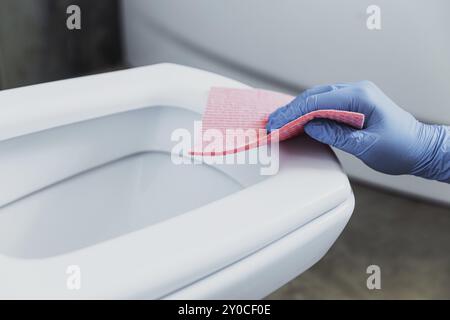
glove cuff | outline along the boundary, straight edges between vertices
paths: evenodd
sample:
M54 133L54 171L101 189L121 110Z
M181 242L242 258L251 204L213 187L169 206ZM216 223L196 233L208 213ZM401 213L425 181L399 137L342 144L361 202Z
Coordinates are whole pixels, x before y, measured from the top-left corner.
M424 143L429 144L424 146L426 151L421 160L416 166L412 173L414 175L429 179L450 183L450 127L441 125L431 125L423 124L423 130L430 139L428 139Z

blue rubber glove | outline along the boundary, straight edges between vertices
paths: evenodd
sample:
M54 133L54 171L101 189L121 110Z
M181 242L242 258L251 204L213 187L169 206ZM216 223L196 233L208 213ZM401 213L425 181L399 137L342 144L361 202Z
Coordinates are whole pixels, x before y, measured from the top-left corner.
M323 109L330 109L343 110L364 113L366 118L363 130L359 130L333 121L323 119L310 121L305 127L305 132L314 139L333 146L356 156L373 169L385 173L397 175L404 174L409 174L450 183L450 128L442 125L430 125L419 122L409 113L399 107L391 100L375 85L368 81L354 83L320 86L307 90L297 97L290 103L272 113L266 126L269 132L311 111Z

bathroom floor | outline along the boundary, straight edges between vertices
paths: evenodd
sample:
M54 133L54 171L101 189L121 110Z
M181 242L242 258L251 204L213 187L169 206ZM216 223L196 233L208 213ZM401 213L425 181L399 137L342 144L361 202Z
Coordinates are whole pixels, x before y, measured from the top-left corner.
M450 299L450 208L444 207L405 197L359 184L352 183L356 199L356 207L349 223L340 237L325 257L309 270L269 296L268 299ZM367 276L366 267L375 264L381 268L381 290L369 290L366 286Z

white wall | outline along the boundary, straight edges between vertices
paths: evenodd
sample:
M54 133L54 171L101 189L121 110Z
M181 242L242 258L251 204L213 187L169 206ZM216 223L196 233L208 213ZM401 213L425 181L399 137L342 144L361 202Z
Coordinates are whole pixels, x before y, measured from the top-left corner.
M181 63L218 72L257 86L282 90L294 94L304 88L318 84L369 79L375 82L395 101L423 121L450 124L450 21L448 17L450 2L446 0L418 1L399 0L395 1L383 0L374 1L360 0L283 0L227 0L220 1L192 0L188 1L170 0L123 0L127 59L133 66L165 61ZM350 175L376 184L445 202L450 204L450 186L413 177L394 177L378 174L367 168L357 160L340 154L344 167ZM366 27L366 7L372 3L381 7L382 31L369 31Z

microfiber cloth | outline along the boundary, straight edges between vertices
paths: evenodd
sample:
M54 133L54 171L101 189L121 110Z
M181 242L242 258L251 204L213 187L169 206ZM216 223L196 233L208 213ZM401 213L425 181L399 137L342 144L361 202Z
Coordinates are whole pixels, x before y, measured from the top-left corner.
M268 135L265 128L270 114L278 108L287 104L295 98L281 93L259 89L244 89L212 87L209 93L207 104L202 120L202 133L212 130L221 134L222 141L213 148L202 148L209 143L203 141L188 152L192 155L226 155L254 148L266 144L270 141L272 133ZM344 123L359 129L363 128L364 120L364 114L337 110L318 110L306 114L286 124L278 130L279 141L285 140L303 133L305 124L316 118L326 118ZM245 136L232 141L227 141L226 136L227 130L231 130ZM251 136L245 133L249 128L258 134ZM241 141L241 144L236 144L236 141Z

